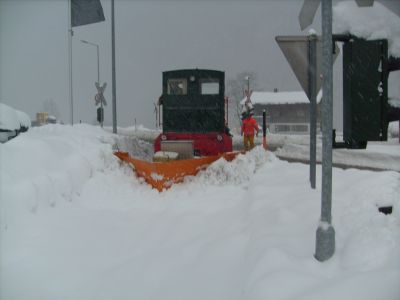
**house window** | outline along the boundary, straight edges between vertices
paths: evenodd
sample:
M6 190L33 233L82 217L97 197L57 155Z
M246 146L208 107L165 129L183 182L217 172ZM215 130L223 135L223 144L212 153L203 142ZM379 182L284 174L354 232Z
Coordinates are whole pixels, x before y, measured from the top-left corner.
M187 95L187 80L185 79L168 79L167 86L168 84L168 89L167 91L168 95Z
M201 88L200 88L202 96L203 95L215 95L219 94L220 90L220 86L219 81L218 79L203 79L200 84Z

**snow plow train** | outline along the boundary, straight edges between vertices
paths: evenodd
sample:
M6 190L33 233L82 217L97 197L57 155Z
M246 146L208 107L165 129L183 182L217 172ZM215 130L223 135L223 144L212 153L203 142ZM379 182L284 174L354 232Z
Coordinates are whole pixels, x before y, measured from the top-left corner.
M116 151L115 155L123 161L129 163L133 168L138 176L144 178L146 182L159 191L169 187L175 183L181 182L185 176L194 175L221 157L231 162L240 152L232 152L232 139L227 126L228 104L225 95L224 72L215 70L193 69L186 69L163 72L162 89L162 94L158 102L159 113L158 118L159 125L162 126L162 133L154 140L154 153L153 162L145 161L132 157L126 152Z

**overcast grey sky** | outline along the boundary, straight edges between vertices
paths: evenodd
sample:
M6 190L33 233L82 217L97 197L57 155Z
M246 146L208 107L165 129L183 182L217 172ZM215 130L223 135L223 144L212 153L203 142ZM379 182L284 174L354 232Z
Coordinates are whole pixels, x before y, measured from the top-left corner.
M258 77L258 86L263 90L279 89L289 91L302 89L297 81L274 39L276 35L291 35L306 34L309 28L301 32L298 23L298 16L303 0L292 0L236 1L232 0L198 1L159 1L115 0L116 35L117 113L119 126L133 125L135 117L138 123L151 128L155 127L154 103L161 93L162 71L184 68L206 68L226 71L227 80L242 71L254 71ZM34 119L36 112L43 110L43 101L51 99L56 102L63 122L70 123L70 110L68 94L67 0L0 0L0 101L26 112ZM97 79L96 49L79 41L83 39L100 45L100 79L108 84L105 95L109 105L106 107L105 124L111 124L111 45L110 0L101 0L106 21L99 23L74 28L73 49L74 122L84 122L93 123L95 116L94 96L96 92L94 83ZM318 11L313 28L320 32L320 15Z

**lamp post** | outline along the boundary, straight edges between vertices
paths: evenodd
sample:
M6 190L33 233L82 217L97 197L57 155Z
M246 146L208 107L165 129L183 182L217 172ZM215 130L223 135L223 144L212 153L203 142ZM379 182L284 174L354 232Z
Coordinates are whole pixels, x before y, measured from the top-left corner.
M97 77L97 81L100 85L100 80L99 63L99 45L85 40L81 40L81 42L89 45L95 46L97 51L97 75L98 75Z
M250 93L250 76L246 76L245 79L247 82L247 89Z
M99 86L100 84L100 78L99 61L99 45L85 40L81 40L81 42L89 45L94 46L96 47L97 55L97 80ZM102 115L101 116L101 127L103 127L103 102L101 99L100 103Z

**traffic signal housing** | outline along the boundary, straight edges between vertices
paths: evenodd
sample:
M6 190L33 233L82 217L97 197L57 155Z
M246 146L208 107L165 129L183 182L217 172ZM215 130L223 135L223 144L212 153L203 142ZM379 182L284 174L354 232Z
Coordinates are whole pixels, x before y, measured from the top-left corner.
M387 140L388 116L388 43L386 39L372 40L367 40L348 35L346 38L341 37L336 39L344 42L343 47L343 139L347 148L356 149L365 149L368 141L383 141Z

